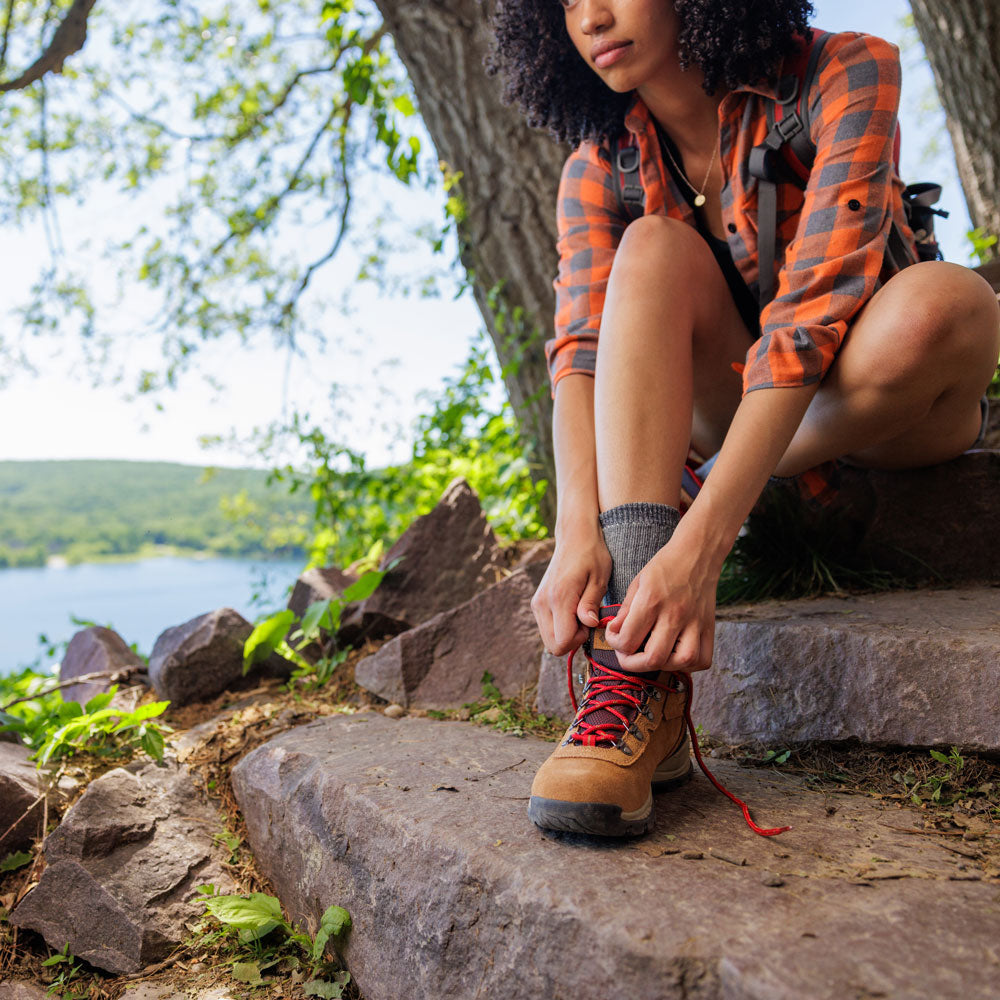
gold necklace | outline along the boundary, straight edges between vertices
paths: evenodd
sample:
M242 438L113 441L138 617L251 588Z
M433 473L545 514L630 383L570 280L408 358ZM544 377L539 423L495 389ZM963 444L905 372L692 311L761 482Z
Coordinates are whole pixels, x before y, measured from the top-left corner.
M677 173L695 195L694 205L701 208L706 202L706 197L704 193L718 154L718 142L714 143L712 157L700 190L696 189L691 183L675 159L667 142L661 140L661 147L667 154Z

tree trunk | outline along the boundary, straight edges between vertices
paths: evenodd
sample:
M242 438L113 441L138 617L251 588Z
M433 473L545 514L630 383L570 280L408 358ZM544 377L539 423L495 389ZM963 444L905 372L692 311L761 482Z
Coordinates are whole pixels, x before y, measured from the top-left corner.
M459 188L466 197L468 214L460 227L461 257L473 283L475 297L495 346L509 396L537 473L551 482L543 515L551 527L554 523L555 487L551 429L551 403L542 342L551 336L554 295L551 283L556 271L555 234L555 199L561 167L569 150L556 144L544 132L528 129L517 110L501 104L499 79L487 77L482 63L490 42L487 18L493 5L475 0L376 0L417 94L422 116L441 159L464 175ZM490 294L502 282L501 295Z
M973 224L990 235L1000 236L1000 0L910 0L915 23L932 67L938 92L946 113L960 176Z

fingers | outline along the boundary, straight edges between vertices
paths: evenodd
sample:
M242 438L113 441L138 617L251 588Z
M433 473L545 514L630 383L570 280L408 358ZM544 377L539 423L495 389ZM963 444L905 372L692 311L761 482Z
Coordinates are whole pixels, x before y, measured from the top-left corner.
M592 578L589 582L578 604L576 611L576 617L584 626L595 627L599 625L599 609L607 586Z
M545 587L544 581L532 598L531 605L545 649L556 655L564 655L577 648L585 641L588 635L588 629L577 620L575 595Z

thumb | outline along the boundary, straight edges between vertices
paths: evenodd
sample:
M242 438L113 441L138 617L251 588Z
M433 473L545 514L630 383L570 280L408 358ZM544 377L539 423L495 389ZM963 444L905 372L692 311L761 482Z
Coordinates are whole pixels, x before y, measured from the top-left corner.
M577 617L585 625L589 627L597 627L599 623L599 608L606 589L605 585L600 584L592 579L588 584L580 600L577 610Z

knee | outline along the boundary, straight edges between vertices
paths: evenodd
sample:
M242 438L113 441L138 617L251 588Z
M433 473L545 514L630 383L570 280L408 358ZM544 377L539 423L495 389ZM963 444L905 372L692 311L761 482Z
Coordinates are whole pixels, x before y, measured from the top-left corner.
M697 280L699 269L714 265L714 259L700 235L689 225L682 221L659 215L648 215L635 220L626 228L615 254L613 272L619 281L633 279L647 281L653 278L663 281L670 277L684 281Z
M951 357L966 361L985 354L992 355L994 364L1000 348L1000 307L995 293L984 278L969 268L948 262L933 261L914 264L896 276L898 297L895 301L899 343L907 348L907 353L924 364L930 355L942 362Z

